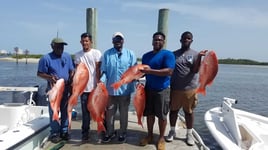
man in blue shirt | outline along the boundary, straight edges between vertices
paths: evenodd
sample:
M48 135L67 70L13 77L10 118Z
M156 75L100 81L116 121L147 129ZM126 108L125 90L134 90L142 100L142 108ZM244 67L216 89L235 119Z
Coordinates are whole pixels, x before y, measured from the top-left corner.
M169 90L170 82L170 77L172 73L175 66L175 58L172 52L168 50L163 49L165 41L165 35L161 32L157 32L153 34L152 46L153 44L153 50L148 52L142 56L142 64L150 65L150 68L146 68L141 72L145 73L146 80L145 89L146 97L146 101L144 113L144 116L147 116L147 122L148 134L145 138L141 140L140 145L144 146L153 141L153 128L155 120L155 115L158 119L159 133L160 133L157 146L157 150L165 150L165 142L164 135L167 123L167 115L169 111L169 104L170 88Z
M132 66L136 65L137 61L136 57L132 51L123 47L124 39L123 33L117 32L112 36L113 47L104 52L101 63L101 69L102 75L100 79L101 82L105 82L109 95L109 100L106 113L105 119L107 129L106 134L102 141L103 142L109 142L115 136L114 127L114 120L117 109L119 106L120 120L120 129L118 133L119 137L118 136L118 141L122 143L126 141L126 136L128 121L128 108L130 103L131 93L134 92L134 82L127 84L122 85L119 89L116 90L111 87L112 84L120 80L123 73Z
M50 134L50 140L54 143L58 143L62 139L67 140L69 139L68 128L67 109L69 92L71 91L70 82L73 75L74 68L72 60L70 55L64 52L64 45L68 45L67 44L63 39L57 37L53 39L51 43L51 47L53 51L43 56L39 61L37 75L38 76L46 80L47 80L47 87L46 91L49 91L56 82L58 79L63 78L65 82L65 87L62 98L60 108L61 117L61 121L59 124L55 119L53 122L52 118L53 114L53 110L51 109L50 102L48 105L49 109L50 121L50 125L51 129Z

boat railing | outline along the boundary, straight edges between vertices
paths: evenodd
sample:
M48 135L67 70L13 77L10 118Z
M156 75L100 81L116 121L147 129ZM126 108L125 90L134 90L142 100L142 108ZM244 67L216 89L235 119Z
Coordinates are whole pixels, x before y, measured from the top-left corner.
M0 86L0 92L3 91L12 91L10 92L15 91L25 91L30 92L30 97L28 101L27 99L27 103L30 105L35 105L35 101L33 100L33 96L34 92L37 92L38 91L38 87L8 87Z

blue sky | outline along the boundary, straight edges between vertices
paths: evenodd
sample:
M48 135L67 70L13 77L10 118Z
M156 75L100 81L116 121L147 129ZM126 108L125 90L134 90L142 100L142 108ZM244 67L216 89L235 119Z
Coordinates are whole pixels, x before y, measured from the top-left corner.
M174 50L180 48L179 38L182 32L187 31L191 31L194 36L194 40L192 44L192 48L198 51L205 49L214 50L216 51L218 58L236 58L249 59L268 62L268 0L262 0L186 0L3 0L0 6L0 42L0 50L5 50L13 52L16 46L23 50L27 49L33 54L44 54L51 51L50 45L51 39L57 35L57 29L59 32L59 36L68 42L68 46L65 47L65 51L72 54L81 49L80 40L80 34L86 31L86 8L96 8L98 16L97 21L97 48L103 52L112 47L112 42L111 37L114 32L119 31L125 35L125 42L124 46L134 51L138 57L142 57L142 54L152 49L152 34L157 31L158 13L159 9L164 8L169 8L168 22L167 49Z

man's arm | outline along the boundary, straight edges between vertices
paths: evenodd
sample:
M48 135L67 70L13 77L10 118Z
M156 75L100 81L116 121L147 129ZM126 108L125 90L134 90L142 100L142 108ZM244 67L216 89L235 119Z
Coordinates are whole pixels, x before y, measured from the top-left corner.
M100 69L101 65L101 62L96 62L96 81L99 81L101 76L101 73Z
M198 57L194 64L193 70L191 70L195 73L199 72L199 70L201 63L202 56L206 56L205 55L208 50L203 50L198 53Z
M151 74L159 76L171 76L173 72L173 69L169 68L157 69L146 68L143 70L140 71L146 74Z
M57 79L57 77L55 76L44 73L38 71L37 74L37 76L42 78L52 83L56 83Z

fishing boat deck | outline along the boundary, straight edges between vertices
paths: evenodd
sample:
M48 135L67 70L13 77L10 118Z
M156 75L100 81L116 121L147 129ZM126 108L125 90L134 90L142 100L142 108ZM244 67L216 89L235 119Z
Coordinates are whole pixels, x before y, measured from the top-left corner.
M129 112L128 130L127 135L127 141L124 143L119 143L115 137L111 142L107 143L100 143L99 137L96 130L98 125L93 121L91 121L90 128L90 137L89 141L85 142L81 142L81 117L77 117L77 119L72 121L71 132L70 130L71 139L68 141L61 141L60 143L54 144L49 141L45 143L42 149L46 150L49 149L57 149L68 150L79 149L110 150L118 149L123 150L136 150L140 149L145 150L156 150L157 141L159 136L158 127L158 122L156 118L154 129L154 139L153 143L145 146L139 146L140 140L147 135L146 117L143 121L144 128L137 124L137 118L135 112ZM178 119L177 123L176 130L177 135L173 142L167 143L166 141L166 149L169 150L174 149L187 150L191 150L208 149L204 144L202 140L196 132L194 132L195 140L195 146L188 146L185 141L186 141L186 132L185 125L183 121ZM115 129L119 129L119 122L116 118L115 125ZM167 135L170 127L167 127L165 136Z

